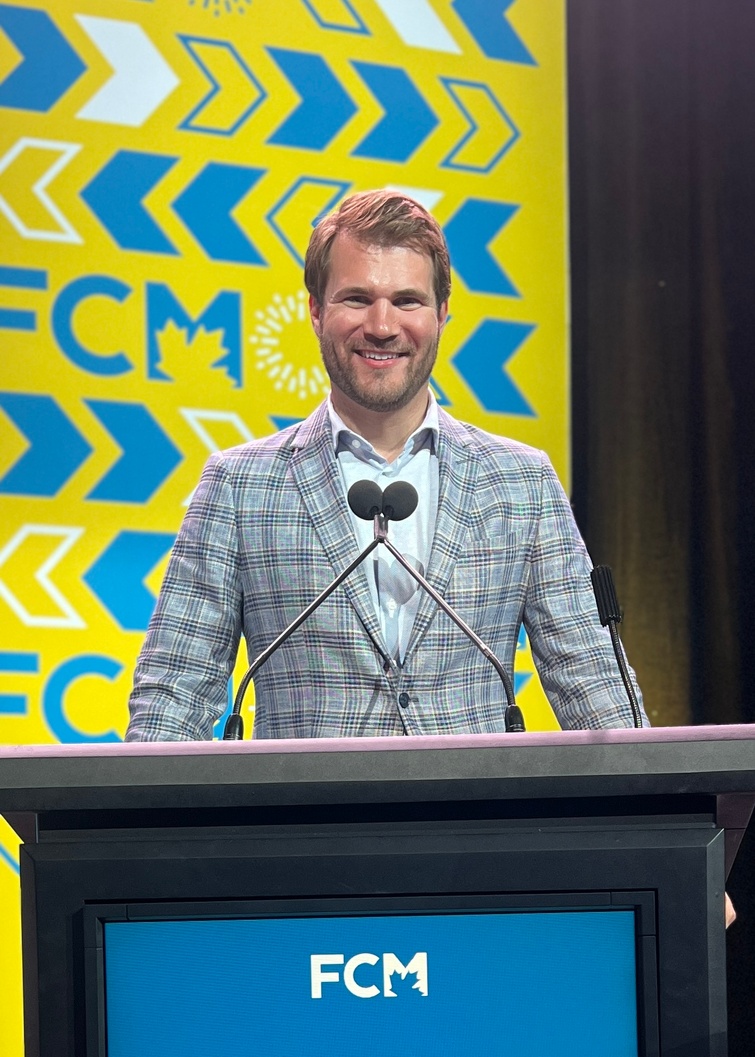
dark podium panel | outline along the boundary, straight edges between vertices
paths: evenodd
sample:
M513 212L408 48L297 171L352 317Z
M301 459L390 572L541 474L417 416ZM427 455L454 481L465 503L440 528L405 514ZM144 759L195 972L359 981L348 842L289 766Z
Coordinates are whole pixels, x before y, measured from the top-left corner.
M0 749L0 810L25 842L21 853L26 1049L28 1057L106 1057L108 1049L102 936L111 922L234 920L315 922L321 918L432 921L470 922L470 915L553 914L614 911L631 916L637 992L637 1054L643 1057L724 1057L727 1051L723 885L755 802L755 735L751 727L731 727L486 736L17 748ZM368 955L356 954L360 976L320 967L320 980L349 980L352 993L365 998L379 992ZM516 980L488 1016L517 1017ZM212 1011L217 1021L242 1004L252 982L241 979L226 1011ZM416 963L418 987L427 979L425 951ZM425 1052L415 1038L391 1055ZM263 1038L243 1052L267 1052Z

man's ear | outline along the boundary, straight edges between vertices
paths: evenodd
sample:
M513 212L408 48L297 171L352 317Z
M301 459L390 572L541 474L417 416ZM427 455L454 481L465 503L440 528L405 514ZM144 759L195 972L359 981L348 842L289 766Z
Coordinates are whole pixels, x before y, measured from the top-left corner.
M309 309L310 317L315 334L319 338L321 335L321 327L322 307L310 293L309 298Z
M442 333L448 318L448 299L440 305L438 312L439 328L439 334Z

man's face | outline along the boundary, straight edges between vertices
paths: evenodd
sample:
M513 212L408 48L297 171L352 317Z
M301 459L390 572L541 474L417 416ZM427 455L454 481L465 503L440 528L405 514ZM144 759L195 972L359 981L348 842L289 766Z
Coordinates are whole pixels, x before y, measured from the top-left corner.
M433 270L430 258L407 247L367 245L341 232L334 241L331 251L329 278L321 306L310 297L310 313L337 404L339 393L358 406L373 411L389 412L404 408L424 390L435 362L439 338L447 315L447 303L436 307L433 286Z

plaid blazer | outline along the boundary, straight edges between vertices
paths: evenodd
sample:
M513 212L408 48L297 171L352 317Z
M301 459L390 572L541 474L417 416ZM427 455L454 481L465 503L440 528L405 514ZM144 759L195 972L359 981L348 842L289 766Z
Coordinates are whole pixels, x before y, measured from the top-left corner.
M136 670L127 740L208 739L227 702L227 687L242 632L250 658L255 658L356 555L357 548L338 469L324 403L306 420L271 437L214 454L208 462L181 527ZM563 728L631 727L632 719L607 632L600 625L589 579L591 564L564 493L544 453L459 422L439 409L439 510L426 577L511 670L521 623L527 630L543 686ZM403 667L390 660L370 594L365 562L257 673L254 736L268 738L502 732L505 701L499 676L479 652L427 595L419 604Z

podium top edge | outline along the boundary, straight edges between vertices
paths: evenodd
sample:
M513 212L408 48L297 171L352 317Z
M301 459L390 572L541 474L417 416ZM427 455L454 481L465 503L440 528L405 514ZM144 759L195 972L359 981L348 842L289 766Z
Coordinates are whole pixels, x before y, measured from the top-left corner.
M206 741L175 742L50 744L26 745L0 745L0 761L25 759L172 756L176 757L299 754L401 751L536 748L540 747L613 746L647 745L662 743L696 745L702 743L733 741L755 741L755 724L660 727L638 729L626 728L602 730L533 732L513 734L475 734L404 737L373 737L249 740L240 742Z

